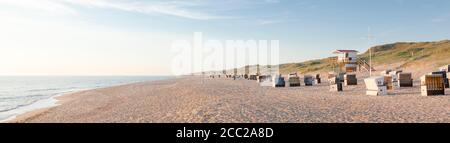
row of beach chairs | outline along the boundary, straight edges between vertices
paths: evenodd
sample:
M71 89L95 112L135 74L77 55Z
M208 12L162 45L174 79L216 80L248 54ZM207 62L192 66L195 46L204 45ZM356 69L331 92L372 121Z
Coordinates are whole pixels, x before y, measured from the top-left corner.
M366 95L372 95L377 96L388 95L388 90L394 90L400 87L413 87L412 73L404 72L401 70L385 70L380 73L381 75L364 79L366 87ZM241 78L251 80L256 80L261 86L276 87L297 87L302 85L307 86L312 86L316 84L321 84L322 80L319 73L314 76L308 75L304 75L303 79L300 78L296 72L288 75L287 80L281 75L237 75L224 75L228 78ZM449 88L450 65L440 68L440 71L432 72L421 77L421 95L426 96L441 95L445 95L445 88ZM328 81L330 85L330 91L337 92L343 91L343 86L347 86L358 85L356 74L340 73L336 74L332 72L328 74ZM209 77L214 78L214 75Z
M399 87L413 87L413 81L411 73L404 73L401 71L395 71L388 70L381 72L382 76L373 77L365 79L366 89L367 89L366 94L369 95L376 95L374 96L387 95L387 90L393 90ZM449 68L450 70L450 64L445 68L441 68L440 71L432 72L421 77L420 79L421 81L420 86L422 96L428 96L445 95L445 88L449 88L449 82L448 75L450 75Z
M282 87L297 87L302 85L301 82L302 84L300 77L296 74L289 74L287 81L283 76L279 75L274 76L268 75L257 76L257 82L262 86ZM315 77L309 75L305 75L303 79L303 85L308 86L312 86L315 84L320 84L321 82L320 74Z

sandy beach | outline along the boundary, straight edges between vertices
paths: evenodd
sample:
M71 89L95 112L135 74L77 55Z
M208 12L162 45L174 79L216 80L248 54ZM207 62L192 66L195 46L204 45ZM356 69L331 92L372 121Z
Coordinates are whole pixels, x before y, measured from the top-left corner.
M414 88L403 88L390 92L391 96L365 96L365 85L360 77L357 86L344 86L344 92L330 92L328 84L324 83L310 87L288 87L282 88L260 87L255 81L243 80L234 81L230 79L213 79L198 77L183 77L174 79L141 83L84 91L58 97L61 105L51 108L38 110L21 115L11 122L27 123L44 122L95 123L99 122L142 123L227 123L239 122L250 123L286 123L359 122L450 122L450 90L446 89L446 96L421 97L417 80Z

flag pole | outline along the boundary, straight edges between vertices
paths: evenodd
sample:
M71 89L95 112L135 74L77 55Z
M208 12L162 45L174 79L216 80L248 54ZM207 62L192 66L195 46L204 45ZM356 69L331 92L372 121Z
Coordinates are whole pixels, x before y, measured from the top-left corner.
M372 48L370 46L370 41L372 37L371 36L370 34L371 30L369 25L368 30L368 40L369 54L369 67L370 65L369 70L369 74L371 78L372 75Z

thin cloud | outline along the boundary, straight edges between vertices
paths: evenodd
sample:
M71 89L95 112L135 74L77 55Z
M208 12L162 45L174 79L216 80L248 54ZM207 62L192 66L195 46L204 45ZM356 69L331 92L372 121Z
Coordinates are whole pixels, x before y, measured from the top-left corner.
M40 1L34 0L0 0L0 4L4 6L17 8L24 9L36 12L42 12L47 14L56 15L68 15L66 14L74 15L78 14L75 9L72 8L60 2L53 0L38 0Z
M445 15L447 16L436 17L432 19L431 18L431 22L436 23L440 23L448 21L450 19L450 15Z
M60 15L76 15L79 13L74 6L78 6L90 8L108 9L113 10L118 10L128 12L140 13L145 14L158 14L190 19L200 20L223 19L227 17L225 17L216 15L205 12L192 10L192 8L197 6L202 3L197 2L177 1L155 1L151 2L145 1L135 1L113 0L0 0L0 4L4 6L10 6L14 7L28 10L44 12L49 14Z
M219 16L201 12L197 12L190 10L181 7L189 5L185 3L171 2L128 2L112 0L61 0L67 3L72 4L88 7L95 8L111 9L132 12L147 14L160 14L174 16L184 18L200 20L221 19L225 17Z
M260 25L269 25L274 24L281 23L284 21L278 20L261 20L257 23Z

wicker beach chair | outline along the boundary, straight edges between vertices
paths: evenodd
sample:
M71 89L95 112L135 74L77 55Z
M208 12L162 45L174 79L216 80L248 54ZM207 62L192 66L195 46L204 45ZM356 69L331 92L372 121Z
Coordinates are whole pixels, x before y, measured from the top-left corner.
M387 88L384 82L385 82L384 76L378 76L376 77L372 77L364 79L364 80L366 87L366 95L370 95L377 96L387 95Z
M432 96L441 95L445 95L445 90L443 80L443 76L440 74L434 74L430 75L425 75L421 77L421 95L424 96Z
M344 82L345 86L353 85L357 85L357 81L356 74L348 74L344 75Z

